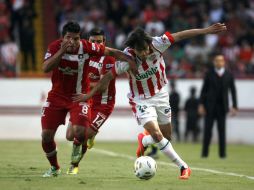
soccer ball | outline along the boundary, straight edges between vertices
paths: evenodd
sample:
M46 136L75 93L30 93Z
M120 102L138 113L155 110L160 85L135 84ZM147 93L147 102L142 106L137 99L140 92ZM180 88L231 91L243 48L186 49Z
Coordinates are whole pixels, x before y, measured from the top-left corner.
M147 180L152 178L155 174L157 170L157 166L156 161L152 158L148 156L141 156L135 160L134 166L134 170L136 177Z

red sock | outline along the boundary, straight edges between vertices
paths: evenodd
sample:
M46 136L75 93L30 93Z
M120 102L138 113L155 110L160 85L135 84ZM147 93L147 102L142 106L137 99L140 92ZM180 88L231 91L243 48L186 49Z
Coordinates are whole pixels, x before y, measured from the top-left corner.
M57 169L61 168L60 167L57 160L57 155L56 144L53 140L52 142L47 143L43 143L42 141L42 147L44 151L46 154L46 156L51 165L52 166L53 166Z

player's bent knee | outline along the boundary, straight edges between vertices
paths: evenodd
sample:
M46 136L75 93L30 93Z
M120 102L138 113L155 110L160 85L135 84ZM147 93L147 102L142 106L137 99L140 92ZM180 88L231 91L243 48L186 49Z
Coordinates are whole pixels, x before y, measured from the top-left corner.
M74 126L74 134L75 138L79 139L77 140L82 140L82 142L85 138L85 128L83 126L79 126L78 125Z
M74 135L70 133L66 133L66 139L69 141L73 141L74 139Z
M93 137L97 134L97 131L93 130L95 129L89 128L87 130L87 138L89 139Z
M43 130L41 135L42 139L42 142L47 143L52 142L54 139L54 132L44 131Z

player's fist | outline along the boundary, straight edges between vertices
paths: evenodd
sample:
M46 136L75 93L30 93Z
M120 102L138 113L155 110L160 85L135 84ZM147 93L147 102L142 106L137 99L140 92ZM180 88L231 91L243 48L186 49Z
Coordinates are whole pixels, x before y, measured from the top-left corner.
M67 41L62 41L60 51L63 53L65 53L68 49L69 48L73 46L73 42L70 40L65 40Z
M223 23L216 23L206 28L206 33L209 34L215 34L221 32L228 30L227 29L226 25Z

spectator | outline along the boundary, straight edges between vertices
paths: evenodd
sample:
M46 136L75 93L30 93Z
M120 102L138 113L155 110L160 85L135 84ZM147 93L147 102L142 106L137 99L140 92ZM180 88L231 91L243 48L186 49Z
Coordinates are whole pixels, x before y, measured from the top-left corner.
M186 124L184 138L185 142L187 142L189 134L192 133L192 140L193 142L197 142L198 140L198 135L200 130L198 124L199 120L199 116L198 111L199 100L196 96L196 87L192 86L190 89L190 95L188 99L187 99L185 103L184 110L186 113Z
M170 83L170 90L169 99L171 107L172 119L172 124L175 134L176 132L177 141L180 142L181 140L181 138L179 126L179 110L180 96L178 92L176 91L176 87L175 82L173 79Z
M11 41L9 37L6 37L3 44L0 47L0 75L4 76L5 77L16 77L17 75L18 57L19 50L17 45L15 42Z

